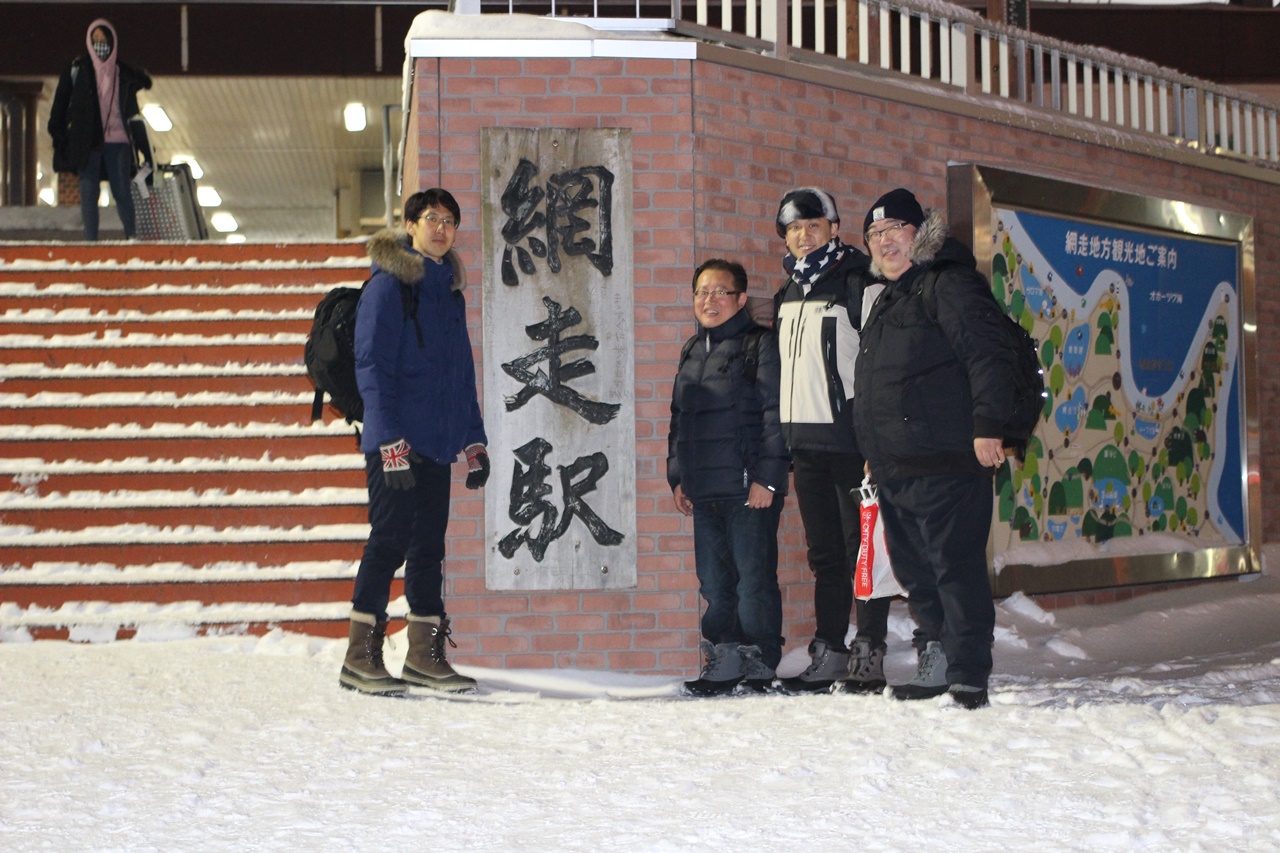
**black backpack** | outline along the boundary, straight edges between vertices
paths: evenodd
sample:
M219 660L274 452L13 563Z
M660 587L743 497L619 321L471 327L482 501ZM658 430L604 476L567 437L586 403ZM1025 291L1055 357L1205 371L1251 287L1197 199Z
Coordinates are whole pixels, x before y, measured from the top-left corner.
M988 294L1000 309L1003 321L1000 325L1007 346L1015 353L1017 369L1014 374L1014 405L1010 416L1003 429L1003 445L1014 450L1018 459L1023 461L1028 442L1043 417L1046 392L1043 368L1040 361L1038 343L1020 324L1006 313L1006 309L988 289ZM937 311L934 287L942 269L935 267L924 276L920 289L932 319L937 323Z
M354 421L363 422L364 409L356 381L354 343L357 310L360 297L368 280L358 288L342 286L334 288L325 295L314 312L313 325L304 349L304 362L315 391L311 412L312 422L321 419L325 393L330 397L330 405L343 415L348 424ZM400 282L404 320L413 319L419 348L425 346L417 316L418 287Z
M742 373L747 382L754 384L757 378L759 359L759 348L760 340L768 330L757 325L746 333L742 340L740 353L742 360ZM689 356L692 349L699 339L699 335L694 335L686 341L682 348L677 367L677 374L682 369Z

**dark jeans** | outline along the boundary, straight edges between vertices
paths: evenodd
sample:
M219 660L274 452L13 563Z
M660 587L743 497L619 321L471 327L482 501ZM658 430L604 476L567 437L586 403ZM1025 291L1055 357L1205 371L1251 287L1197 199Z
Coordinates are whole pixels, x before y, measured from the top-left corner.
M916 649L922 649L928 640L940 639L948 662L947 683L986 687L992 665L991 646L993 639L995 612L988 572L987 543L993 508L993 485L989 475L921 476L879 485L880 509L886 540L896 576L908 594L910 608L918 624L915 639Z
M701 594L708 604L701 622L702 637L715 644L730 642L759 646L764 663L775 668L780 660L783 639L781 635L782 615L781 598L777 577L778 548L777 533L784 497L777 494L771 506L765 509L751 509L742 498L694 502L694 531L696 568Z
M112 196L115 200L126 237L132 238L136 235L135 214L130 184L132 173L132 149L128 143L105 143L101 149L91 151L88 163L78 173L81 197L81 208L84 234L86 241L97 241L99 229L99 210L98 205L100 184L105 170Z
M815 636L836 649L844 650L850 612L854 605L853 572L860 547L860 487L864 474L862 457L855 454L792 450L794 486L808 545L808 563L815 577L814 595L816 622ZM869 639L873 646L884 644L891 601L888 597L856 602L857 637Z
M445 614L442 592L445 541L450 499L450 468L428 460L411 462L416 485L410 490L392 490L385 485L380 453L366 453L366 476L369 498L369 520L372 528L356 577L352 602L354 610L385 617L393 575L403 563L405 567L405 594L412 614L424 616Z

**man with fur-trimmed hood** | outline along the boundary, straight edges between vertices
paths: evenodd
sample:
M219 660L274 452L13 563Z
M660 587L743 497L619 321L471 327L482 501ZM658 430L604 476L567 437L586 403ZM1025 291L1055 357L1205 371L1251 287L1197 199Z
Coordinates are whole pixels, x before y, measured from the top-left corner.
M443 564L450 495L450 466L464 451L468 465L467 488L479 489L488 478L487 439L480 411L464 296L465 272L453 248L461 209L450 192L435 188L413 194L404 205L405 231L383 230L367 243L373 272L360 297L355 330L356 379L365 410L360 446L365 455L371 531L355 580L348 649L340 677L342 686L368 693L389 694L405 692L407 683L448 692L474 692L475 681L456 672L446 661L444 643L452 642L443 600ZM405 567L405 595L409 606L408 651L400 679L385 670L382 653L392 577L402 563Z
M974 254L950 236L939 212L925 212L912 193L899 187L878 199L865 216L863 234L871 255L870 284L885 284L864 320L855 380L854 421L860 447L877 484L887 549L918 625L914 641L920 658L917 673L909 683L890 688L895 699L923 699L948 693L960 705L972 709L986 705L995 617L986 549L993 507L992 471L1004 461L1001 432L1012 411L1015 356L1005 344L1000 324L1005 322L987 281L977 272Z

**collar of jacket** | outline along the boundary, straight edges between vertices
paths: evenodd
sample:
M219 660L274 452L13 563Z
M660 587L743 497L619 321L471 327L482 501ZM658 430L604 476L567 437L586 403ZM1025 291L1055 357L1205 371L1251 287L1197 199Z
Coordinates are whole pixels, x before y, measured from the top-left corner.
M939 210L931 209L926 213L925 220L918 229L916 237L908 254L912 264L912 269L925 267L934 261L949 235L949 229ZM870 265L870 274L877 279L884 279L884 275L873 260Z
M713 345L734 337L756 325L745 307L723 323L711 328L699 327L700 334L710 339Z
M428 259L412 248L412 240L404 229L387 228L376 233L366 242L367 253L371 261L400 281L410 285L420 281L425 277L424 266ZM445 257L453 269L452 291L462 292L466 286L465 270L457 253L452 248Z

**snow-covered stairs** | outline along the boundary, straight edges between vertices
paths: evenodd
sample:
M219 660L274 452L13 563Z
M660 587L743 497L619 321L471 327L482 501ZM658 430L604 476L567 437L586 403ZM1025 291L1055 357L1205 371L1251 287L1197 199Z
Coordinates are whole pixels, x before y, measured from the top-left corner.
M309 423L312 391L300 359L312 312L322 295L338 283L359 284L368 274L362 243L282 245L0 244L0 638L49 637L91 640L228 631L260 632L275 626L327 635L344 635L351 581L367 529L362 467L352 428L326 412L326 423Z

